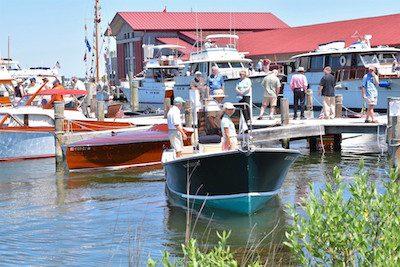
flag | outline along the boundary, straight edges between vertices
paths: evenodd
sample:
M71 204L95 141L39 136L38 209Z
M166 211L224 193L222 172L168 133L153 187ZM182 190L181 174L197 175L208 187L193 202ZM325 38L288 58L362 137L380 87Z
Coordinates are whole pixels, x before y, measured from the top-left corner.
M244 118L242 110L240 110L240 114L239 129L239 134L244 134L247 130L248 132L248 128L245 118Z
M165 13L167 12L167 8L165 4L162 12Z
M55 65L55 69L56 68L60 69L61 67L59 61L57 61Z
M85 39L85 43L87 48L89 52L91 51L91 47L89 42L86 36Z
M88 61L87 60L87 53L85 52L83 59L84 62Z

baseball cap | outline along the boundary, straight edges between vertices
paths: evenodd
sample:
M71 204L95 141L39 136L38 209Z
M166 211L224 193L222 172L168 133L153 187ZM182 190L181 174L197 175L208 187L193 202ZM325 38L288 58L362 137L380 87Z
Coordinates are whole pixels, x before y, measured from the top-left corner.
M177 97L174 99L174 103L182 103L180 104L185 103L184 99L181 97Z
M223 106L224 111L225 110L229 109L230 110L235 109L234 105L230 102L225 102Z

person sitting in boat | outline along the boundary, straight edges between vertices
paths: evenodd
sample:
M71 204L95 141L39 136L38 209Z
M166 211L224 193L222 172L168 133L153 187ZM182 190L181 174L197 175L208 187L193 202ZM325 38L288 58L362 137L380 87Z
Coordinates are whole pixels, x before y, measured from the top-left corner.
M183 129L181 117L181 110L185 101L180 97L176 97L174 100L174 104L169 110L167 114L167 121L168 127L169 137L171 148L175 149L177 157L181 157L183 148L183 140L187 140L187 136Z
M222 104L222 102L226 96L223 90L219 89L214 91L214 94L210 96L213 100L209 101L208 102L205 109L206 109L207 114L208 114L205 127L206 129L206 133L209 135L218 134L216 135L221 135L220 129L221 122L221 118L223 114L223 111L221 110Z
M19 101L22 97L23 88L22 83L23 85L23 80L19 78L16 81L17 83L15 87L14 88L14 96L16 101Z
M29 79L30 82L27 87L24 88L24 91L25 95L33 95L41 86L38 82L37 84L36 78L33 77Z
M219 67L214 65L212 68L212 74L209 76L207 81L209 90L209 95L213 95L215 90L221 89L224 90L224 79L222 75L220 74L219 73Z
M362 95L368 106L367 111L367 116L365 122L367 123L372 122L376 123L378 121L375 119L374 108L377 104L378 94L378 92L376 88L379 84L379 78L377 74L376 73L376 67L370 66L368 69L368 73L364 75L362 82Z
M251 99L252 91L252 83L250 79L249 77L248 79L247 71L242 69L239 73L240 77L240 79L237 85L236 86L236 90L237 96L239 99L239 103L244 103L248 104L245 106L241 106L242 111L243 109L243 114L246 121L246 122L250 120L251 118L251 114L250 107L252 107Z
M231 117L234 113L235 112L235 108L233 104L229 102L225 102L227 103L224 103L223 108L224 114L221 121L222 143L222 148L224 151L231 150L236 150L238 145L237 136L237 135L234 123L232 122Z
M52 94L50 101L42 106L44 107L42 108L48 109L53 108L55 100L56 101L64 101L64 99L62 95L60 94L54 94L53 96ZM53 83L53 90L64 90L65 88L63 87L58 79L55 79Z

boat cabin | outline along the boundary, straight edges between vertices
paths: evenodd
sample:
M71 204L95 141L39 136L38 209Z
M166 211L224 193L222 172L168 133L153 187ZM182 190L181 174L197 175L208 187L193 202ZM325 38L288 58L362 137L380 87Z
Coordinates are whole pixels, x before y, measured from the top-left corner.
M367 72L368 67L373 66L377 68L379 76L383 78L391 78L398 77L398 73L397 71L400 54L400 49L385 46L373 47L375 48L370 47L369 42L361 41L354 43L349 47L345 48L345 43L341 41L334 42L320 45L316 51L304 54L301 54L294 57L295 62L294 66L296 69L301 66L309 73L320 72L326 67L330 65L338 83L344 80L362 79Z

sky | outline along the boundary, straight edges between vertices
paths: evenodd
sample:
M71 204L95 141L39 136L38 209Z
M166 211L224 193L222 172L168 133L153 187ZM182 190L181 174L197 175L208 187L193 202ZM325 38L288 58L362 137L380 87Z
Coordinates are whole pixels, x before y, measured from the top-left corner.
M66 76L78 75L83 78L85 71L83 57L85 49L84 40L84 24L92 21L94 0L0 0L0 57L7 57L7 40L9 35L11 42L11 57L20 62L23 67L42 66L54 66L58 60L61 66L61 73ZM333 0L329 1L313 0L221 0L101 0L102 28L106 29L107 25L118 11L161 11L165 5L168 11L210 11L243 12L249 11L264 12L271 12L291 26L298 26L333 21L400 13L400 0Z

